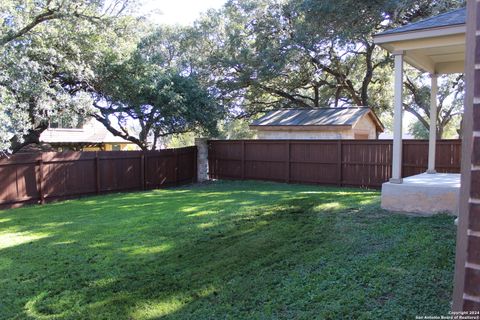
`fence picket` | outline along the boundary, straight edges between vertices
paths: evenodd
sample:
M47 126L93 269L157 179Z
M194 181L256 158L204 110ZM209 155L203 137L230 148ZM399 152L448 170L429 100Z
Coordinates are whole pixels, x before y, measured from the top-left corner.
M392 149L392 140L234 140L210 140L209 145L209 163L211 170L212 178L221 179L246 179L306 183L369 187L379 188L383 182L388 181L391 173ZM403 140L403 165L402 172L407 176L426 172L428 159L428 140ZM456 173L460 172L461 140L438 140L437 144L436 165L438 172L449 172ZM249 166L248 177L245 177L245 149L253 153L248 155Z
M96 193L99 194L100 192L100 187L101 189L100 180L100 166L99 161L98 152L95 151L95 175Z
M42 156L38 162L38 169L39 173L38 182L38 188L40 204L43 204L45 200L44 180L44 171L43 158Z
M29 203L43 203L52 200L63 199L106 192L130 191L184 184L189 183L196 180L196 146L183 148L144 152L140 151L86 152L49 152L41 154L16 154L8 158L0 158L0 208L7 208Z

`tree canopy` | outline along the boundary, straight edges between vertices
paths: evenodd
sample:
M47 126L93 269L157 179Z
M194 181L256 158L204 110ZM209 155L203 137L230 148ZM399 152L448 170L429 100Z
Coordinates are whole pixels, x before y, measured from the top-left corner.
M223 110L200 80L194 71L188 68L183 51L183 42L185 38L178 29L158 28L151 34L142 39L136 50L129 59L118 65L109 64L105 65L95 84L96 100L94 104L98 112L92 113L94 117L101 122L114 134L135 143L143 149L155 149L160 138L175 134L190 132L215 135L217 131L217 120L223 117Z
M8 0L0 3L1 12L0 61L0 113L3 120L0 125L0 149L15 151L27 143L38 142L40 134L48 127L49 120L57 115L71 114L72 119L79 115L86 114L91 106L92 100L89 93L96 68L100 61L115 48L123 49L116 40L125 21L121 21L121 15L129 1L110 1L107 6L103 1L83 0L79 1L67 0L57 1L53 0L29 1Z
M137 144L143 149L154 148L158 140L173 134L192 131L215 136L218 129L228 136L246 127L233 119L249 118L259 113L283 107L306 107L369 106L380 114L390 112L392 101L392 57L373 43L372 35L389 28L399 26L465 5L464 0L343 0L229 0L222 9L208 11L191 27L156 27L129 14L130 0L49 0L29 1L7 0L1 2L0 32L0 149L17 150L25 144L38 141L41 133L55 116L75 120L91 115L104 124L112 133ZM438 117L439 133L456 117L461 107L462 79L452 75L440 84L441 99ZM428 125L428 100L424 93L429 90L424 77L412 71L405 82L407 96L405 109L415 115L421 124Z
M69 119L74 122L79 119L92 116L104 124L113 133L137 144L142 148L155 147L157 139L171 134L191 131L215 133L216 121L222 114L222 110L212 97L211 90L205 86L193 69L188 70L187 56L181 53L187 49L189 33L179 29L155 28L141 19L132 17L128 12L129 0L102 1L98 0L66 1L49 0L25 2L10 0L2 4L4 12L0 42L3 58L0 64L0 116L2 120L0 149L9 149L14 152L29 143L38 143L40 135L49 126L49 122L56 118Z
M386 0L342 1L293 0L289 1L229 1L221 11L213 11L197 23L197 31L203 34L204 52L211 52L205 62L209 65L210 78L215 84L225 102L234 107L243 106L241 111L248 115L280 106L313 107L339 106L343 104L369 106L381 112L390 108L391 96L389 90L392 61L390 55L373 44L372 35L388 28L400 25L463 5L463 1L396 1Z
M464 80L463 75L447 75L439 78L439 90L437 94L437 115L435 115L437 132L436 132L438 139L442 139L447 128L453 124L458 125L455 120L459 118L463 112L464 90ZM415 71L407 74L405 85L406 91L408 93L407 98L404 102L404 109L414 115L417 121L412 127L412 132L416 138L428 138L430 113L430 86L426 84L427 80L425 75Z

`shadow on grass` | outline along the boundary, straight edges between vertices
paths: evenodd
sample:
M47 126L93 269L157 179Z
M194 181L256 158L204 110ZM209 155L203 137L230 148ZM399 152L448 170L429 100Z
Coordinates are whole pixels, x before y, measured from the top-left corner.
M225 182L206 186L104 196L0 212L0 270L1 318L119 319L194 318L328 318L369 316L392 314L392 318L411 314L434 304L438 310L448 310L450 272L453 267L454 236L450 217L420 219L388 215L378 209L378 193L369 191L247 182L243 183ZM430 304L409 305L410 290L419 285L427 286L416 293L419 299L436 297ZM439 277L435 286L420 278L428 272L430 277ZM406 282L399 288L395 287L406 277ZM414 255L424 251L430 253L424 256Z

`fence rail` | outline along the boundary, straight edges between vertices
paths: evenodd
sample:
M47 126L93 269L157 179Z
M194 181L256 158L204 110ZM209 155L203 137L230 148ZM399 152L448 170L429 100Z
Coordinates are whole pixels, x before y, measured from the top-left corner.
M83 152L56 152L16 154L9 158L0 158L0 207L4 208L29 203L43 203L51 200L72 198L84 195L91 195L119 191L152 189L189 183L196 180L197 156L197 147L184 148L142 152L143 151Z
M369 187L377 188L391 177L392 149L392 140L209 140L209 174L212 179L246 179L333 185ZM428 162L428 140L403 140L403 175L408 176L421 173L426 171ZM460 172L461 140L438 140L436 151L436 167L438 172L449 172L456 173Z

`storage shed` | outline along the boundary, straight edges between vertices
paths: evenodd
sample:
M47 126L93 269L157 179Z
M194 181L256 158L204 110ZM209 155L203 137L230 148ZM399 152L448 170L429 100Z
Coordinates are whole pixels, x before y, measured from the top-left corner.
M281 109L267 113L267 114L251 123L250 128L256 130L258 139L377 139L379 133L384 132L384 127L374 112L369 107L344 107L342 108L325 108L309 109L303 108Z

